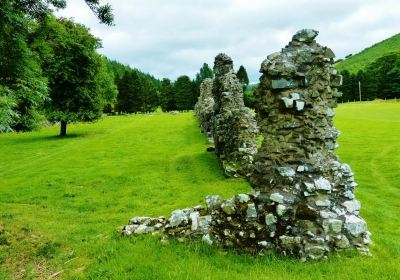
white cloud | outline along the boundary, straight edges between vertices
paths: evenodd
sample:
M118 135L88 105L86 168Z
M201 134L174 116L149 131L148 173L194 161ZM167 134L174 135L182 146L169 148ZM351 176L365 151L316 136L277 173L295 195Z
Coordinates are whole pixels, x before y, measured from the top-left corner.
M204 61L212 66L214 57L220 52L225 52L232 57L237 67L242 64L247 68L251 81L257 81L259 76L259 65L268 54L280 50L288 42L295 31L304 28L313 28L321 31L317 41L334 49L338 57L357 52L368 46L395 34L400 30L398 15L400 4L399 0L349 0L300 0L296 1L284 0L277 1L267 0L167 0L109 0L114 10L116 27L101 25L82 0L69 0L67 9L58 13L63 16L72 17L77 21L89 26L94 34L103 40L103 48L99 51L111 58L150 73L160 78L167 77L174 79L180 75L194 76Z

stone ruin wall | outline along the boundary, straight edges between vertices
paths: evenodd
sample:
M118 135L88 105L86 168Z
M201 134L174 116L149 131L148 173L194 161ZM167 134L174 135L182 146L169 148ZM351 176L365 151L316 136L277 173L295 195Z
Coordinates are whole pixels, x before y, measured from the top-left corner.
M243 99L243 86L237 78L233 68L233 62L231 58L224 54L220 54L215 57L214 68L215 77L212 90L214 101L213 136L216 154L221 163L225 173L228 177L250 176L252 172L254 158L257 153L258 147L258 137L259 133L256 121L254 115L249 108L245 107Z
M284 255L296 256L304 260L323 259L331 252L349 248L357 248L361 253L369 254L370 233L364 220L359 216L360 204L355 198L354 190L357 185L354 181L353 174L349 166L339 162L333 151L337 147L336 140L339 134L333 126L334 108L336 104L336 98L341 95L336 89L341 83L341 78L332 66L334 54L330 49L319 45L313 40L319 32L312 30L301 30L294 35L292 41L280 52L271 55L262 63L260 85L257 94L257 114L264 141L255 161L253 174L250 179L253 189L251 193L236 195L228 199L223 199L219 196L207 196L205 208L201 206L173 211L170 218L161 217L157 218L141 217L133 218L123 230L124 235L148 233L161 233L166 238L171 236L186 239L200 237L207 243L254 252L273 250ZM217 76L213 91L219 88L225 89L227 77L217 71ZM223 109L223 98L216 105ZM216 92L222 95L230 90ZM225 70L230 68L223 64Z
M213 126L214 106L214 99L212 94L213 90L213 79L207 78L201 83L200 88L200 95L194 109L195 113L200 125L201 130L207 137L210 143L214 143L212 131Z

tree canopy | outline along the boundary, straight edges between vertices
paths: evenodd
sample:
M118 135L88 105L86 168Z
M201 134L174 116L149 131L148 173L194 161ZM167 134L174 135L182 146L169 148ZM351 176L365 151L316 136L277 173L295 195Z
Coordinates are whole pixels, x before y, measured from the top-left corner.
M86 27L82 25L66 19L56 19L50 16L38 29L35 40L35 44L40 55L43 69L48 79L48 83L50 99L47 103L45 111L49 120L54 121L58 121L62 124L60 133L63 137L66 133L66 126L69 122L78 121L92 121L97 119L101 116L105 98L107 89L105 85L109 81L102 65L103 61L96 51L100 45L100 41L92 35Z

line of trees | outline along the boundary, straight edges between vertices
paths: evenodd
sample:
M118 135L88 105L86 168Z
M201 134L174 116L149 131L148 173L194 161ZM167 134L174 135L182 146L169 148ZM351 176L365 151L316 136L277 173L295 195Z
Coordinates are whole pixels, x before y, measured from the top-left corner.
M361 89L362 100L385 99L389 99L400 98L400 53L391 53L377 59L363 70L361 70L354 74L346 70L342 71L341 74L343 77L343 84L340 90L344 93L340 100L340 101L344 102L360 100L359 91Z

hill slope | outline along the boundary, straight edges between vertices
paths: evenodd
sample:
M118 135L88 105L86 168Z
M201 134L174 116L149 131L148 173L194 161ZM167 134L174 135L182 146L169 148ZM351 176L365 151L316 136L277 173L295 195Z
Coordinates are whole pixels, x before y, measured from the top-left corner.
M364 69L368 64L374 61L378 58L386 54L394 52L400 52L400 33L395 35L372 46L365 49L359 53L352 56L342 61L335 64L336 69L340 71L347 70L353 73L357 73L360 69Z
M301 279L398 279L400 272L399 215L400 139L400 102L365 102L341 104L337 110L336 126L343 133L339 140L341 147L338 151L342 161L350 164L360 185L356 196L363 204L361 215L367 220L375 244L371 248L373 257L368 258L357 254L349 258L350 252L336 256L325 262L303 264L298 261L272 255L252 256L218 248L211 248L198 241L185 245L172 240L163 246L157 236L142 236L135 238L121 238L116 231L118 227L125 224L131 217L141 215L168 215L173 210L203 203L206 194L220 194L225 197L251 189L246 181L238 179L225 179L213 153L206 153L206 139L200 132L192 113L140 115L109 117L92 124L74 124L70 126L70 137L63 139L56 137L59 127L48 127L39 132L0 135L0 279L47 279L52 275L58 275L57 279Z

